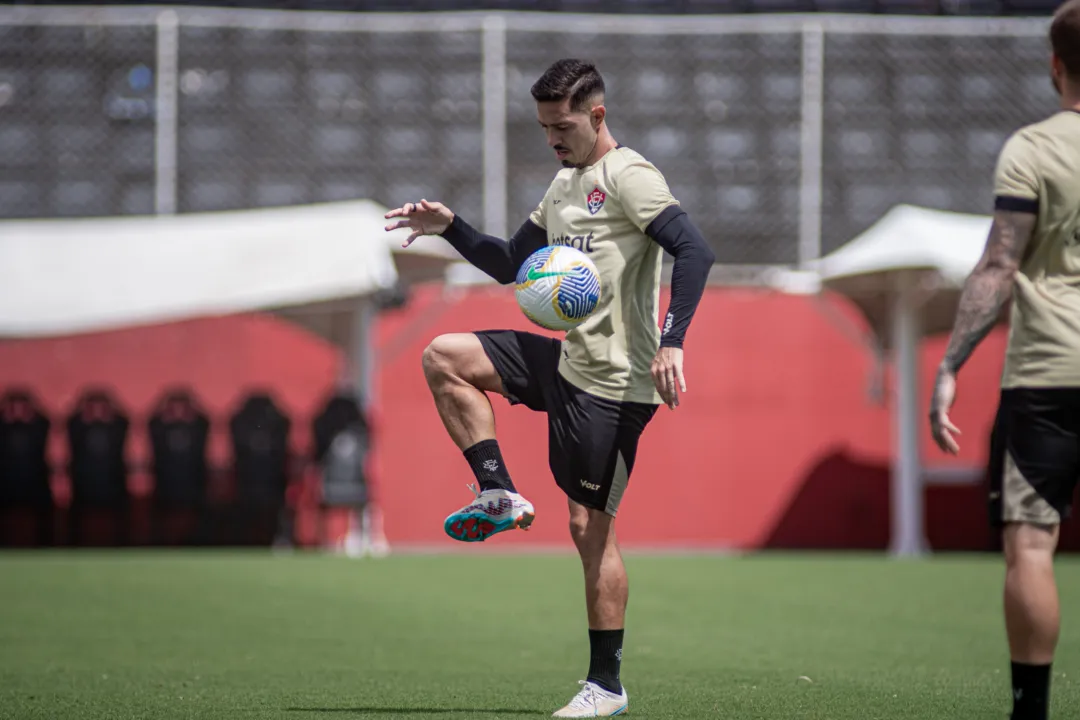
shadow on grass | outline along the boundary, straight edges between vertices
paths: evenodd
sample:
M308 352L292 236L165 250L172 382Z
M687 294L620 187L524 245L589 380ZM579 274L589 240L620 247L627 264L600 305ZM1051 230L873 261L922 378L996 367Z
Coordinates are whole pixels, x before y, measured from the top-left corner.
M286 709L287 712L310 713L339 713L372 714L380 713L391 714L433 714L456 713L489 714L544 715L550 715L545 711L539 711L535 709L515 708L468 708L440 707L339 707L335 708L327 707L323 708L311 707L295 707Z

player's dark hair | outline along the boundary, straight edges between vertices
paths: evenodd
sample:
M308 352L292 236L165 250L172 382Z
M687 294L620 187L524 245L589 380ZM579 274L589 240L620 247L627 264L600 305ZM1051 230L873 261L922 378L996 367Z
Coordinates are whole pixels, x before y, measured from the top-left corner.
M580 111L589 99L598 94L603 94L605 89L602 77L593 64L575 59L560 59L551 65L533 85L531 89L532 96L536 102L560 102L569 98L571 111Z
M1066 74L1072 79L1080 80L1080 0L1069 0L1058 8L1053 17L1049 34L1052 48L1054 53L1061 61L1065 68Z

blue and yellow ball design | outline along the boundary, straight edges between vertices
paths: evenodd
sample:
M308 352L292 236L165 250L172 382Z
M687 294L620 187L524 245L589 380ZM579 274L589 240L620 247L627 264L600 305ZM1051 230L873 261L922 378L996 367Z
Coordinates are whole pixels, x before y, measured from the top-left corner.
M582 323L595 311L601 296L601 284L599 274L592 260L583 252L573 247L556 245L542 248L533 253L521 266L516 277L515 296L522 311L533 323L550 330L570 330Z

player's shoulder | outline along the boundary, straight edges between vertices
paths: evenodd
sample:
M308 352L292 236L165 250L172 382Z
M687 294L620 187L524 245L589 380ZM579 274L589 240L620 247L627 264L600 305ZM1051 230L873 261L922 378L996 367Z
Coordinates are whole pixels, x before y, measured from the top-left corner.
M1003 152L1022 152L1026 150L1035 151L1050 145L1055 145L1063 141L1070 144L1076 141L1077 134L1080 130L1080 114L1068 111L1062 111L1053 114L1048 117L1021 127L1011 133L1008 137L1003 147Z
M640 153L630 148L619 145L605 156L603 167L603 175L609 187L618 194L621 187L655 187L658 183L666 186L666 180L660 170Z
M618 173L633 168L644 168L652 171L659 172L658 168L637 151L624 145L618 145L604 158L605 168L609 173Z

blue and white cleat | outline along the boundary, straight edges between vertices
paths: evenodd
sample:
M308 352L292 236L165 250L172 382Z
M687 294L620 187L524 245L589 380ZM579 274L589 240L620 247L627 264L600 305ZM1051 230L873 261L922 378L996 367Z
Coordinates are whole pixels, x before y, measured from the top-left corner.
M583 686L582 690L564 707L554 713L552 717L569 718L602 717L616 716L626 713L628 709L628 696L624 687L620 694L611 693L598 685L588 681L579 681Z
M534 506L519 494L503 489L495 489L478 492L474 485L468 485L476 496L474 501L448 516L444 522L444 530L451 538L464 542L482 542L492 535L508 530L518 528L527 530L535 518Z

